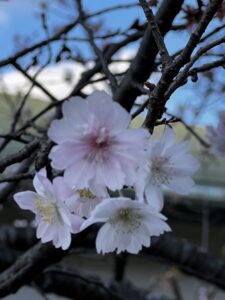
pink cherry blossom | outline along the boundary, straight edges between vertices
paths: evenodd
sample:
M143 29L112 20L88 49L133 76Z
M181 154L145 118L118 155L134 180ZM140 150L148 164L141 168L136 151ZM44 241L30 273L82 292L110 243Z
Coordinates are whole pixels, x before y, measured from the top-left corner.
M42 243L52 241L56 249L60 247L64 250L68 248L71 242L71 233L76 233L80 231L80 227L83 221L81 217L76 214L72 213L66 203L67 198L72 198L73 192L65 183L63 177L56 177L52 183L46 178L45 170L42 170L35 175L33 182L34 187L36 192L30 191L20 192L14 195L14 199L20 208L32 211L35 215L35 219L37 226L37 238L41 239Z
M130 129L129 126L131 119L130 115L106 93L102 91L96 91L85 100L79 97L74 97L64 103L62 107L63 118L59 120L54 120L51 124L48 135L57 145L53 147L50 153L53 168L60 170L65 170L65 178L70 185L77 188L88 188L91 181L96 185L106 186L112 190L120 189L124 185L133 185L135 178L135 174L138 163L144 161L145 155L144 149L147 144L149 136L147 129Z
M89 219L86 220L82 225L82 230L95 223L105 223L99 230L96 241L96 248L98 253L103 253L103 254L115 251L117 248L117 253L125 251L136 254L142 249L142 246L149 247L150 245L152 236L158 236L163 233L171 230L165 221L166 219L163 215L159 213L150 206L140 202L123 197L106 199L94 209Z
M176 144L175 135L173 131L170 127L167 127L161 139L157 140L150 140L147 152L148 154L148 163L145 165L140 165L136 185L136 191L138 198L142 201L146 201L153 206L159 211L163 208L163 196L162 187L165 186L180 194L184 195L189 194L194 184L192 177L193 173L196 172L199 167L199 163L192 155L188 153L189 147L189 143L187 142Z

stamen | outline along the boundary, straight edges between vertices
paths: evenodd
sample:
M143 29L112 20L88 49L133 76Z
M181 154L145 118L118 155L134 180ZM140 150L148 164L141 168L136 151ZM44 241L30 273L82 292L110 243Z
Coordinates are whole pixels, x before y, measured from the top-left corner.
M157 157L153 162L151 169L152 171L152 183L155 185L168 184L170 181L173 174L173 171L172 166L169 162L169 158L167 157ZM166 169L165 167L166 164Z
M36 207L38 210L44 222L49 223L49 224L53 222L53 219L56 213L56 207L54 203L43 203L43 201L39 199L36 199L35 202Z
M141 214L139 209L134 210L133 208L121 208L116 214L109 219L109 222L112 226L117 227L118 223L122 223L122 226L118 227L119 228L118 231L122 231L124 233L130 233L137 229L141 224L142 215Z
M86 201L87 199L91 200L89 199L96 199L96 196L92 194L90 190L88 189L81 189L83 190L78 190L80 197L80 199Z

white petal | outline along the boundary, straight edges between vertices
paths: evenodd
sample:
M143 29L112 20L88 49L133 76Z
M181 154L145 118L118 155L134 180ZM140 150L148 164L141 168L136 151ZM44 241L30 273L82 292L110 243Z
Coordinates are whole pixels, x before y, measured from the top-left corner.
M43 176L39 173L38 173L34 176L33 183L34 187L37 193L42 196L46 198L46 197L50 199L54 199L55 193L54 195L54 190L51 182L44 176Z
M73 214L72 214L70 218L71 224L71 232L75 234L76 233L80 232L81 230L81 225L83 224L84 220L84 219L77 215Z
M53 179L53 186L55 193L56 198L59 203L65 203L68 198L73 194L73 190L66 184L64 178L62 177L57 177Z
M42 238L44 235L49 226L49 224L44 222L43 223L42 219L38 225L36 234L37 238Z
M164 204L163 193L160 187L152 185L150 182L146 187L145 192L146 199L150 205L156 209L156 211L161 211L163 207Z
M24 191L26 192L21 192L17 193L14 195L14 199L20 208L28 210L30 210L34 213L37 213L37 210L35 205L35 201L38 197L38 196L35 192L29 191Z
M96 249L98 253L100 253L102 252L103 254L111 252L115 250L116 248L116 244L114 238L114 232L112 228L109 224L105 223L100 229L97 236L96 241Z
M78 149L78 147L73 143L64 143L53 147L50 152L49 157L52 161L52 164L53 168L60 170L63 170L69 167L75 162L81 160L84 155L84 153Z
M192 188L193 188L194 184L195 184L192 178L188 176L174 176L167 185L170 188L176 192L180 194L186 195L190 193Z
M76 133L75 135L74 128L64 119L60 119L62 120L56 120L52 121L48 130L48 135L50 139L56 143L71 142L76 139Z
M71 187L75 187L80 189L85 188L87 188L89 185L89 180L90 180L94 177L95 171L95 165L86 160L80 160L82 161L78 161L68 168L65 171L64 177L66 181Z

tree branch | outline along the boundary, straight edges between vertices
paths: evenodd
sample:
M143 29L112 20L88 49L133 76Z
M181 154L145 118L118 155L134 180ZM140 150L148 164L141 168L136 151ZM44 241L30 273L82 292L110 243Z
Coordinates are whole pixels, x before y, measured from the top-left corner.
M142 7L144 11L145 15L147 19L153 34L155 42L158 48L160 56L161 56L162 65L165 67L171 63L173 61L172 60L167 49L165 44L161 33L157 23L155 19L155 17L148 3L144 0L139 0L140 4Z
M148 26L143 37L141 44L136 56L133 60L129 69L127 73L124 77L115 94L115 99L124 107L130 112L134 102L138 96L142 94L140 90L137 85L142 86L145 81L147 80L154 69L154 64L158 49L155 42L150 26ZM164 0L158 11L156 15L156 20L160 31L163 37L170 30L173 22L176 16L180 11L184 0Z

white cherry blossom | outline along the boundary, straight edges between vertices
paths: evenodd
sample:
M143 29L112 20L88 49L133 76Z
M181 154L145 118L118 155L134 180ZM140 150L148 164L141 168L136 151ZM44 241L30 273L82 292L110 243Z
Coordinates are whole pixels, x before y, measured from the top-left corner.
M199 168L199 163L192 155L188 153L189 147L189 142L183 142L176 144L175 134L170 127L167 127L161 139L157 140L150 140L147 151L148 161L146 165L140 165L137 178L136 187L137 197L142 201L146 201L160 211L163 206L163 196L162 187L165 186L180 194L184 195L189 194L194 184L192 177L193 173Z
M96 206L89 219L88 219L83 223L81 228L84 229L95 223L103 222L104 224L100 229L97 235L96 244L97 252L105 254L117 250L118 253L125 251L136 254L142 249L142 246L149 247L151 243L151 236L158 236L165 232L170 231L170 227L165 223L166 218L149 205L147 205L138 201L123 197L117 198L105 199L103 202Z
M80 231L80 227L83 221L81 217L76 214L72 213L66 203L67 198L72 198L72 190L65 183L63 177L56 177L52 183L46 178L46 175L44 169L35 175L33 183L36 192L28 191L20 192L14 195L14 199L20 208L32 211L35 215L35 219L37 226L37 233L36 231L37 238L41 239L42 243L52 241L55 247L58 248L67 249L71 242L71 233L76 233Z

